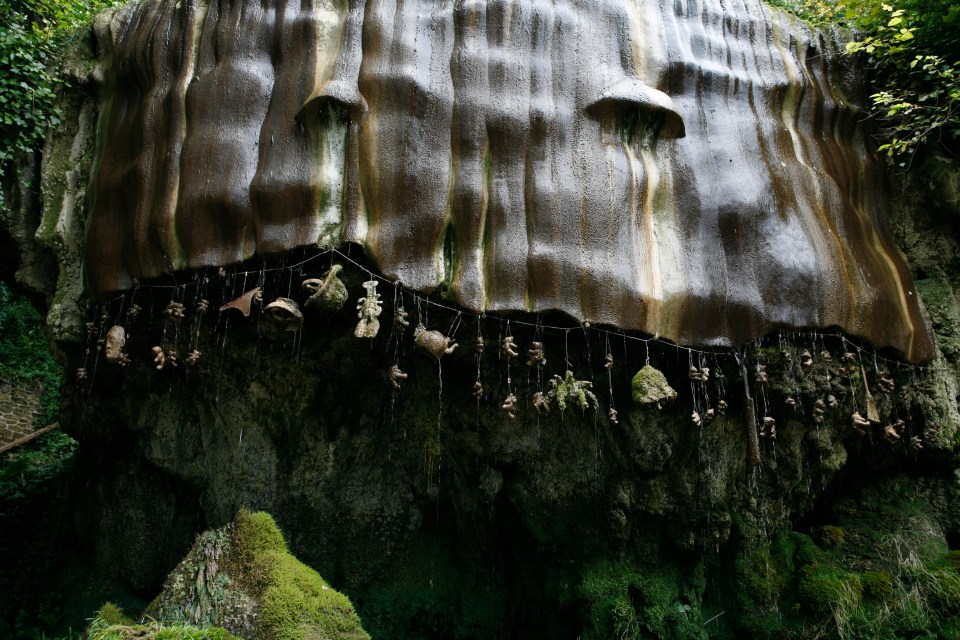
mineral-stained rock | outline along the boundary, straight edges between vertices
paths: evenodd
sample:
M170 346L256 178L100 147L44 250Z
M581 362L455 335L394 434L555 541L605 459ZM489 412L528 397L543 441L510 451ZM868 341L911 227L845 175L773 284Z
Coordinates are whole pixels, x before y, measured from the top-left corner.
M636 373L632 381L632 388L633 400L638 404L659 404L665 401L676 399L677 392L669 385L663 373L657 369L648 364Z

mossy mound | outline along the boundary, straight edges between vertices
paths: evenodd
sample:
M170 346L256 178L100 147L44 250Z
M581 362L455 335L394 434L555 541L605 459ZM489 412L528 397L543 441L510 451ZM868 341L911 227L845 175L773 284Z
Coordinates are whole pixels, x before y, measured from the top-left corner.
M658 404L667 400L672 400L677 397L677 393L668 383L666 378L662 372L648 364L647 364L632 378L632 396L635 403L643 405Z
M242 638L272 640L369 639L349 599L330 587L319 574L290 554L282 534L270 514L241 511L234 522L226 527L201 534L187 556L169 576L160 595L148 608L147 614L161 622L186 623L204 627L221 627Z
M155 621L144 624L137 624L125 617L120 608L109 602L103 605L87 629L85 637L90 640L238 640L238 638L221 628L201 628L182 624L165 625Z

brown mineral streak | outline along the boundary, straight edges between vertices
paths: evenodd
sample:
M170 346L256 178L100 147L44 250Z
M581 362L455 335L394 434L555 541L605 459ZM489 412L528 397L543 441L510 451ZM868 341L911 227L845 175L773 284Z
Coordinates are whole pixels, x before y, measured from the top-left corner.
M475 311L562 311L577 319L653 333L688 345L738 345L775 329L839 327L919 362L933 357L932 332L918 301L907 265L885 230L881 168L867 153L863 130L837 83L844 61L826 38L756 0L664 2L652 0L463 0L442 2L381 0L164 1L123 8L98 29L105 73L86 260L89 289L98 295L171 270L229 264L310 244L360 243L386 276L425 293L446 281L458 303Z

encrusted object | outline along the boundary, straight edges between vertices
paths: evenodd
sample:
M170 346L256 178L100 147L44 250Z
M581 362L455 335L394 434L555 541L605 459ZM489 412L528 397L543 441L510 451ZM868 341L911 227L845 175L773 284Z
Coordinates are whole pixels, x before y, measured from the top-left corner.
M301 284L302 289L310 296L304 304L307 309L334 312L340 310L348 298L348 291L343 282L339 279L338 275L343 269L342 265L335 264L319 278L312 278L304 280Z
M166 307L163 312L166 317L173 319L181 319L185 317L185 313L184 312L185 308L183 304L178 302L170 302Z
M482 355L484 348L484 341L482 337L478 335L475 340L474 345L475 351L478 355Z
M816 424L821 424L824 419L826 405L823 399L819 399L814 403L813 414L813 419Z
M722 399L718 401L717 406L717 410L721 415L725 415L726 410L728 406L726 402Z
M888 375L890 374L880 373L877 377L877 384L883 393L891 393L895 390L896 386L894 380Z
M140 306L136 304L132 304L127 310L126 314L130 320L134 320L139 314L141 310Z
M700 415L697 411L693 411L691 417L693 424L699 428L702 424L702 419Z
M618 425L618 412L614 408L610 408L608 412L608 418L610 422L614 425Z
M516 411L518 403L518 400L515 394L510 393L507 397L502 405L502 410L511 421L516 420Z
M512 336L508 336L503 338L501 350L503 355L509 360L511 360L518 357L518 348Z
M400 382L408 378L408 374L404 372L396 365L392 365L388 372L388 377L394 389L399 390L401 387Z
M699 369L695 366L691 365L689 369L689 376L692 381L697 381L706 382L709 378L710 373L710 369L706 367Z
M478 399L478 400L482 398L484 390L482 385L479 380L474 383L472 393L474 397Z
M614 358L612 353L606 353L605 358L604 367L608 369L612 369L614 362Z
M76 377L77 381L82 381L88 379L88 373L87 368L81 367L76 370Z
M769 416L763 418L763 426L761 430L761 436L765 437L771 440L776 440L776 420Z
M117 325L113 325L106 334L104 351L106 360L113 363L118 363L122 354L126 339L126 333L124 327Z
M354 333L355 337L362 338L372 338L376 337L380 326L378 318L382 311L382 307L380 301L380 296L377 292L378 281L374 280L364 281L363 286L366 292L364 297L359 298L357 306L359 320Z
M194 349L187 353L185 360L186 364L191 367L196 366L199 362L201 358L202 354L198 349Z
M903 432L906 426L904 420L898 420L893 424L889 424L884 427L883 434L888 441L892 443L900 440Z
M394 316L394 324L398 333L403 333L410 323L408 319L408 312L401 306L396 308Z
M567 370L563 378L556 374L550 381L551 389L548 393L551 400L555 400L561 412L565 411L568 403L572 402L582 410L587 410L591 405L596 412L598 404L597 397L590 391L593 382L574 379L573 371Z
M801 365L805 368L811 367L814 363L811 352L805 348L800 357Z
M278 332L295 332L300 330L303 326L304 318L297 303L292 299L280 297L269 304L264 308L263 315L264 321L271 330Z
M223 305L219 309L220 312L230 309L235 309L241 312L246 317L250 316L252 304L258 304L262 302L262 296L260 287L255 287L237 298Z
M859 412L854 412L851 417L853 428L860 435L865 435L866 431L870 426L870 421L863 417Z
M528 357L527 361L527 365L531 367L546 365L546 360L544 356L544 346L542 342L534 341L531 345L527 352Z
M151 348L154 355L154 362L157 370L162 370L168 365L172 367L178 367L177 353L172 349L165 352L160 346L155 346Z
M677 398L677 393L668 383L663 373L647 363L633 378L632 383L632 394L634 402L644 405L655 404L660 408L662 401L671 400Z
M436 330L427 330L421 323L414 329L414 341L416 346L426 351L432 355L438 360L444 356L452 353L459 345Z
M826 404L831 408L837 408L839 404L837 399L833 394L826 396Z
M796 400L792 397L788 397L785 402L785 403L791 410L796 411L797 411L797 404Z
M754 378L755 382L758 386L765 387L769 384L769 380L765 365L757 364L755 368L755 373Z
M534 393L532 400L532 404L538 415L541 415L549 413L551 406L549 397L541 391L538 391Z
M209 308L209 301L205 299L199 299L196 304L197 312L201 314L206 312Z

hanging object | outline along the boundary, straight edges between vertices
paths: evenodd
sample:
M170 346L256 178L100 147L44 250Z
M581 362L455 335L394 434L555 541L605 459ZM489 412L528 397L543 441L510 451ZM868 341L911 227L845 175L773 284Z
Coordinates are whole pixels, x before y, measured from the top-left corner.
M801 365L805 368L811 367L814 363L811 352L805 348L800 357Z
M760 435L767 438L772 441L776 441L776 421L771 417L763 417L763 426Z
M394 325L398 333L403 333L410 323L408 319L408 312L401 306L396 309L394 317Z
M723 401L722 399L718 401L717 406L717 410L721 415L725 415L728 406L724 399Z
M550 413L551 405L549 397L541 391L534 392L532 399L532 403L535 410L538 415L544 415Z
M474 384L472 394L478 400L482 398L484 390L481 383L478 379Z
M813 412L813 419L816 424L821 424L823 423L826 405L822 399L817 399L814 405Z
M209 301L205 299L201 299L197 301L196 307L197 313L202 314L206 312L209 308Z
M484 348L484 341L482 337L478 335L475 340L474 345L475 351L477 355L482 355Z
M527 352L528 357L527 361L527 365L531 367L538 366L546 365L546 360L544 356L544 346L542 342L534 341L531 345Z
M187 355L185 359L185 363L189 366L194 367L199 363L202 353L196 349L192 349Z
M612 425L618 425L618 413L615 409L611 407L608 412L608 418Z
M613 368L614 362L614 358L612 354L608 352L605 356L605 360L604 367L609 370Z
M857 369L857 357L855 353L851 352L845 352L842 357L842 361L844 366L844 371L848 374L853 374Z
M691 417L693 424L698 427L702 426L702 419L700 415L697 411L693 411Z
M710 369L706 367L699 369L693 365L690 365L689 370L689 376L692 381L706 382L709 378L710 373Z
M376 291L378 283L376 280L369 280L362 284L366 292L364 297L359 298L357 306L359 321L355 330L354 335L359 338L372 338L376 337L380 326L378 318L382 311L382 307L380 301L380 296Z
M825 360L826 361L831 361L832 357L828 350L822 350L820 354L821 359Z
M879 373L877 376L877 384L883 393L889 394L895 390L896 386L892 378L886 373Z
M408 379L408 374L404 372L396 365L392 365L388 372L388 377L394 389L399 390L401 387L401 381Z
M140 306L136 304L132 304L127 310L126 315L131 320L135 320L139 314L141 310Z
M756 384L761 387L766 387L769 382L768 374L767 374L765 365L757 364L755 368L755 372L754 379Z
M172 349L165 352L160 346L155 346L151 348L154 355L154 362L157 370L162 370L167 366L176 367L179 365L176 352Z
M106 360L113 363L118 363L123 355L123 350L126 340L126 333L123 327L118 325L113 325L106 334L104 351Z
M860 435L865 435L866 431L870 426L870 421L864 418L859 412L855 412L851 417L852 424L855 431Z
M788 397L785 402L785 403L792 411L796 412L797 410L797 404L796 400L792 397Z
M501 350L504 357L509 361L518 357L518 348L512 336L506 336L502 342Z
M913 448L917 450L921 450L923 449L921 437L917 436L911 436L910 442Z
M516 413L518 402L516 395L512 393L510 393L505 400L501 408L510 421L516 421Z
M556 402L561 412L565 411L568 403L573 403L583 411L591 406L596 412L598 405L597 397L591 392L592 382L575 379L571 370L567 370L563 378L556 374L550 381L551 389L548 393L549 398Z
M893 443L899 441L903 432L906 428L906 424L902 419L898 419L894 424L889 424L884 427L884 436L889 442Z
M335 264L319 278L312 278L304 280L301 284L302 289L310 296L303 305L310 310L333 312L340 310L348 298L347 288L337 275L343 270L342 265Z
M263 311L263 318L269 330L278 333L299 331L303 327L304 318L296 302L292 299L280 297L275 300L266 306Z
M860 369L864 386L864 391L866 398L866 408L867 412L866 419L875 424L879 424L881 422L875 402L868 385L865 370L861 365Z
M709 408L703 415L703 419L705 423L710 423L714 418L716 414L715 410L713 408Z
M660 409L662 402L677 398L677 393L668 383L663 373L657 369L647 364L632 378L632 395L635 403L643 405L656 404Z
M422 324L418 324L414 331L414 339L415 345L433 355L435 359L440 360L441 357L452 353L459 345L436 330L427 330Z
M837 408L839 404L837 398L833 395L828 395L826 398L826 403L828 407L833 408Z
M76 370L76 378L77 382L86 380L88 377L88 373L87 368L81 367Z
M252 305L262 303L262 296L260 287L255 287L245 293L241 296L223 305L219 309L220 312L230 309L235 309L241 312L245 317L249 317Z
M170 302L163 311L165 317L176 320L184 318L185 314L184 312L185 308L183 304L178 302Z

